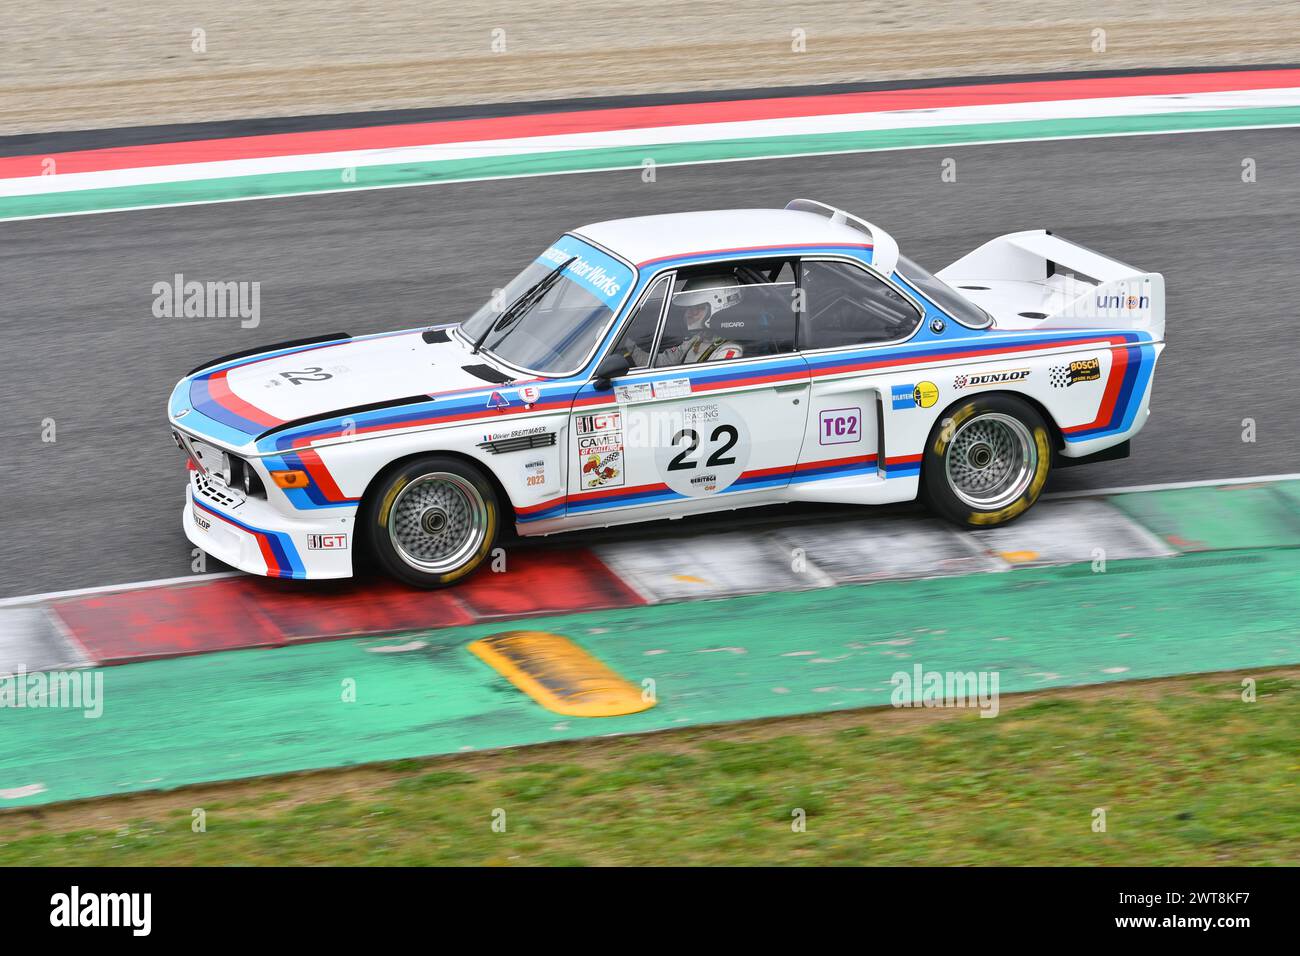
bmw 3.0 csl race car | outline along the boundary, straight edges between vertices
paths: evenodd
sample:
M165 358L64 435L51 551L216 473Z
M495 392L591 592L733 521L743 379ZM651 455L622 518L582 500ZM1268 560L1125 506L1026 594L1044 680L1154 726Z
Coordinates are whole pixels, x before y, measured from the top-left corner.
M840 210L799 199L782 210L752 209L653 216L596 223L560 236L488 303L462 323L367 336L325 335L216 360L181 379L170 398L169 417L191 472L183 523L189 540L220 560L249 572L287 578L348 577L363 547L393 576L417 586L445 586L483 563L505 521L525 536L792 501L876 504L924 497L936 512L966 526L992 526L1015 519L1036 501L1051 466L1122 456L1147 417L1153 369L1164 343L1163 276L1145 273L1043 230L995 238L934 275L903 255L887 231Z

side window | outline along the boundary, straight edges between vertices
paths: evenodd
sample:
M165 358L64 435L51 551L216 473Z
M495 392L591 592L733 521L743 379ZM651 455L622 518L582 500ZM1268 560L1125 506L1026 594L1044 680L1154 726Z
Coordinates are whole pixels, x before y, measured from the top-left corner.
M671 282L671 276L664 276L658 280L645 296L628 322L612 352L620 352L628 357L633 368L648 367L665 297Z
M805 260L800 267L804 306L800 319L800 348L804 350L878 343L900 339L910 334L920 322L922 316L911 303L891 286L865 270L844 262Z
M656 368L779 354L793 351L795 334L794 295L794 271L782 262L745 262L711 264L677 272L654 364Z

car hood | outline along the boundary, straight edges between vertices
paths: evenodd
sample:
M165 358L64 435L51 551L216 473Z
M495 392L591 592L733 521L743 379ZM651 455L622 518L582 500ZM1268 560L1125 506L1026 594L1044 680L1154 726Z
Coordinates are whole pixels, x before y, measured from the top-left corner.
M509 373L494 366L485 355L472 355L461 342L442 333L418 330L353 339L346 339L293 348L271 350L202 369L178 383L169 408L172 421L183 429L231 447L242 447L264 433L290 423L326 417L375 404L454 391L495 388L507 382Z

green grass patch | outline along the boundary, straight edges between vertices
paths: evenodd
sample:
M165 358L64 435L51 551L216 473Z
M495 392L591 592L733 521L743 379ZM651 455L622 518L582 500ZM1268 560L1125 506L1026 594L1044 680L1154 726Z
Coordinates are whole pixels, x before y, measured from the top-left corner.
M1259 679L1255 703L1242 702L1240 679L1199 677L1057 694L1020 705L1006 698L999 718L983 720L974 713L863 711L425 760L66 805L0 815L0 862L7 865L430 864L518 865L639 864L997 864L1140 865L1295 864L1300 861L1300 747L1300 681L1276 676ZM193 832L194 809L206 810L206 832ZM1093 831L1096 809L1105 810L1106 832Z

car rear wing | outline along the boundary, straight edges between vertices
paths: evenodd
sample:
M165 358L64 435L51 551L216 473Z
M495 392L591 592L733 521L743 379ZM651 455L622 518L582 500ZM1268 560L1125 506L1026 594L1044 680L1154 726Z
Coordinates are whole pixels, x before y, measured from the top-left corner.
M1164 338L1165 310L1164 277L1159 273L1145 272L1042 229L1009 234L990 240L937 273L938 278L951 285L989 281L1019 281L1045 284L1051 293L1048 299L1055 306L1036 328L1130 328L1148 331L1158 341Z

